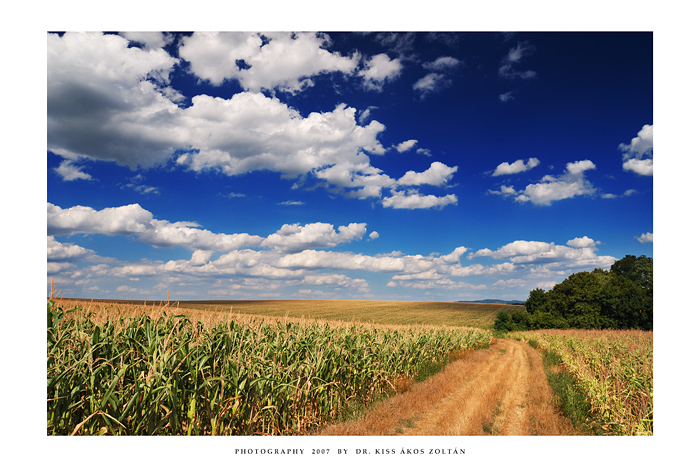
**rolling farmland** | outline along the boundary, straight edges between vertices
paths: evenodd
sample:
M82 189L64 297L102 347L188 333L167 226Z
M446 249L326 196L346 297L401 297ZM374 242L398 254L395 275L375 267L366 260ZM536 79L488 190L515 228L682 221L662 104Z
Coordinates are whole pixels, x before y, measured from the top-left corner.
M203 435L414 434L590 434L653 435L653 333L640 331L531 331L510 333L495 341L490 330L498 311L520 309L514 305L414 302L318 301L195 302L168 303L49 299L47 306L47 433L51 435ZM568 390L585 399L587 423L596 430L560 419L567 410L567 395L553 394L551 370L574 381ZM343 420L365 417L362 425L343 425ZM541 358L554 362L545 378Z
M179 301L176 305L181 311L196 310L211 313L227 313L231 315L241 314L274 317L306 318L363 323L397 325L414 325L419 324L445 326L474 327L485 329L491 329L498 313L504 310L510 312L517 310L524 310L524 306L518 305L442 302L341 300L270 300L236 301ZM103 301L116 303L157 306L161 302L127 301ZM102 303L100 299L92 303ZM81 300L80 303L93 302Z

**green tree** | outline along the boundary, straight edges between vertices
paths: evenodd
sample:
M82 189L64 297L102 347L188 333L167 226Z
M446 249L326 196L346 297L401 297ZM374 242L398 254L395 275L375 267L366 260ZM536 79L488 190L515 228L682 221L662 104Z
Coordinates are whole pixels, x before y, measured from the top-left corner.
M642 255L638 257L633 255L626 255L625 257L617 261L611 266L610 271L618 275L632 280L635 284L644 289L653 288L653 259Z
M509 331L513 330L514 325L513 320L511 316L508 312L504 311L500 311L498 314L494 324L494 329L501 331Z
M653 329L653 262L651 258L628 255L614 263L609 271L598 268L590 272L583 271L572 274L547 292L538 288L532 291L525 304L527 316L513 315L505 325L518 328L525 327L532 329L575 328L598 329Z
M511 317L513 324L513 330L522 331L530 329L530 315L525 311L518 309L512 313Z
M530 292L529 298L525 301L525 305L526 309L529 314L533 314L542 307L546 300L546 292L540 288L536 288Z

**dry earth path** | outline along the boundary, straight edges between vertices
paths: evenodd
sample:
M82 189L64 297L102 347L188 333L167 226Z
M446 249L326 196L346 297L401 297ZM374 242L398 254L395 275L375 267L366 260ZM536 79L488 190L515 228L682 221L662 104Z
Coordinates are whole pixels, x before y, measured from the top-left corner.
M570 421L561 415L554 404L552 392L545 375L541 356L525 342L500 339L488 349L469 352L466 357L451 363L444 370L425 381L414 385L407 391L378 404L359 420L332 425L321 431L319 435L441 435L571 435L573 430Z

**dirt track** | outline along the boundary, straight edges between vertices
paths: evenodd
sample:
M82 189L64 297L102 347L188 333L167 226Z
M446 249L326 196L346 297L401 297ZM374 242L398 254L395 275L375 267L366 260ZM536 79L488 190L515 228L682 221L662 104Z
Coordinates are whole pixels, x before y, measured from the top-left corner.
M553 435L564 435L573 434L570 422L559 414L553 403L551 390L544 373L541 356L526 343L510 340L499 340L488 349L470 352L467 356L448 365L442 372L398 395L376 406L360 420L333 425L322 431L320 435Z

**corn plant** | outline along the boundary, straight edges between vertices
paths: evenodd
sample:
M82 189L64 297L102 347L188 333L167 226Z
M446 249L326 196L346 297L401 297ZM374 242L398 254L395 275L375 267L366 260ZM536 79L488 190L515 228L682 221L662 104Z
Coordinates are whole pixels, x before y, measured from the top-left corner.
M653 333L648 331L580 331L547 330L516 333L511 335L536 341L538 347L553 352L560 357L566 370L575 380L577 386L591 404L592 415L612 434L635 435L653 435Z
M325 323L271 322L223 322L207 326L184 316L164 313L159 317L146 316L97 320L79 307L66 310L50 299L47 305L47 433L53 435L279 435L308 434L341 416L350 404L367 404L380 395L391 393L398 377L413 377L424 367L446 362L450 352L489 345L490 335L487 331L472 329L384 329L353 325L332 327Z

